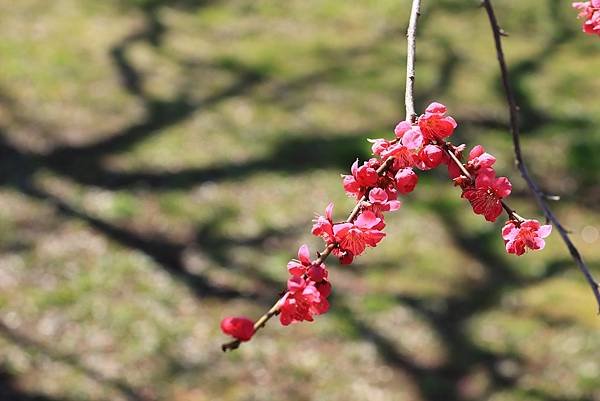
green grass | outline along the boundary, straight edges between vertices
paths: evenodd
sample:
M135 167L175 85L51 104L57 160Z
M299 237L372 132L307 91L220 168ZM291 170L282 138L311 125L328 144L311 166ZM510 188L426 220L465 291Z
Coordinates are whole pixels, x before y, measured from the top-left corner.
M334 200L339 219L353 206L341 188L339 174L347 172L353 159L370 155L366 139L388 135L403 113L405 30L410 2L309 0L221 1L179 0L80 1L0 0L0 386L10 399L87 400L476 400L591 400L599 398L600 320L590 291L555 232L542 252L517 258L504 254L499 224L489 224L473 214L441 171L422 174L418 190L403 199L402 209L388 219L386 240L349 267L330 261L334 295L331 312L313 323L282 327L275 322L235 353L221 354L219 320L226 315L260 316L285 285L287 262L305 242L315 251L322 244L309 234L312 216ZM509 34L504 43L521 112L524 151L531 169L546 191L563 196L553 205L596 275L600 277L600 248L589 232L600 229L598 170L600 41L583 34L568 1L497 1L498 17ZM503 94L487 19L475 0L424 2L418 37L416 96L419 111L433 99L445 103L459 122L456 143L481 144L497 156L500 173L510 176L516 189L511 201L524 216L542 217L513 165Z

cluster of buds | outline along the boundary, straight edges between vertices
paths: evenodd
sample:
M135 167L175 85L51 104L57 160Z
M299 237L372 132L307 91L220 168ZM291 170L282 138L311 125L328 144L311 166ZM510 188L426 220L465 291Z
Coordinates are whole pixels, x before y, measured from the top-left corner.
M544 238L551 233L551 225L541 225L538 221L525 219L514 212L503 200L511 193L512 185L506 177L497 177L493 166L497 160L479 144L470 151L465 163L462 154L466 145L455 146L447 140L454 132L457 126L456 121L448 115L445 105L435 102L428 106L424 114L420 115L414 125L404 120L396 125L393 139L371 139L373 158L361 164L357 160L351 165L350 174L342 176L344 191L351 197L357 199L357 204L347 221L335 222L333 218L333 203L328 204L324 214L315 219L311 232L325 241L325 251L316 253L316 258L312 261L308 245L302 245L298 252L298 258L288 262L288 271L291 276L287 283L287 290L274 307L283 325L301 321L313 321L313 317L327 312L329 308L328 296L332 293L324 260L330 254L337 256L341 264L349 264L369 247L376 247L386 235L384 213L398 210L402 204L397 197L413 192L418 182L418 176L414 170L429 170L442 165L446 166L450 178L462 191L461 196L469 201L474 213L483 216L487 221L495 222L504 210L508 215L508 220L502 230L502 236L508 254L523 255L527 249L535 250L544 248ZM240 341L248 341L256 330L252 321L243 317L225 319L221 325L223 331Z

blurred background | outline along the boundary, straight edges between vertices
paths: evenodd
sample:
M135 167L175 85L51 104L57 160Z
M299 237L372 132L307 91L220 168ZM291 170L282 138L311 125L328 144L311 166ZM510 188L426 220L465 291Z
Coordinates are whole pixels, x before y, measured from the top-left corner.
M310 236L311 218L333 200L339 219L354 205L342 190L340 177L355 159L369 157L367 138L390 136L396 122L404 118L405 33L410 5L408 0L348 1L330 0L172 0L0 0L0 399L20 401L133 400L211 401L216 400L600 400L600 322L592 294L555 232L544 251L518 258L505 254L498 224L490 224L474 214L441 170L422 174L420 186L388 220L388 239L347 268L330 261L334 291L332 311L315 321L284 328L274 321L252 341L233 353L221 354L220 318L229 315L259 316L272 304L287 278L286 264L303 242L316 249L322 242ZM505 42L510 71L522 113L523 146L532 171L547 192L562 196L553 206L593 270L600 277L600 39L583 34L569 0L496 1L498 17L510 35ZM498 157L499 172L512 178L515 192L510 201L523 216L542 218L513 164L506 112L492 38L485 13L474 0L425 1L419 27L416 89L418 111L434 100L445 103L459 123L455 143L482 144Z

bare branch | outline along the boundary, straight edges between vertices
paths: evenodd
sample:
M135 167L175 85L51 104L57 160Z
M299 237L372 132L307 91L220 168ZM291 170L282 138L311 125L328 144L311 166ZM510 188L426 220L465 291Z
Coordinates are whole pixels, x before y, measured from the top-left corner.
M416 31L418 19L420 15L420 0L413 0L407 33L407 50L406 81L405 98L406 120L412 123L415 123L417 115L415 111L414 98L415 65L416 43Z
M582 273L585 277L593 292L598 306L598 312L600 315L600 284L595 280L580 253L571 240L566 230L551 210L546 201L547 197L529 173L523 158L520 142L520 134L518 118L518 108L512 88L510 84L507 67L502 46L502 37L505 33L499 25L492 5L491 0L483 0L483 6L487 13L493 34L499 66L501 71L502 83L505 91L510 117L510 127L512 135L516 165L534 196L539 206L548 220L553 223L567 247L573 259Z

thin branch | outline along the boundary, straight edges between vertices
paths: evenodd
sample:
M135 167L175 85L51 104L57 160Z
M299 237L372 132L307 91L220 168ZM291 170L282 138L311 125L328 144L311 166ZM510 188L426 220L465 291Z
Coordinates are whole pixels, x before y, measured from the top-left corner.
M420 0L413 0L407 35L407 74L405 94L406 120L412 123L416 122L416 116L414 102L415 57L416 45L416 29L420 6ZM254 323L254 333L261 329L271 318L279 314L280 305L285 293L273 306ZM364 202L368 200L368 195L369 190L357 203L346 220L349 224L358 216L361 207ZM334 243L327 246L319 255L313 264L318 264L323 263L337 245ZM378 175L383 175L393 165L394 157L388 157L377 170ZM227 343L222 344L221 348L224 352L236 349L240 346L241 340L234 340ZM397 142L396 138L392 143Z
M483 0L483 5L487 13L493 34L498 61L501 72L502 82L505 91L510 117L510 126L512 135L516 165L534 196L539 206L548 220L553 223L567 247L573 259L582 273L585 277L593 292L598 306L598 312L600 315L600 284L595 280L580 253L571 240L566 230L552 211L546 202L546 195L539 187L529 173L523 157L520 142L520 134L518 118L518 108L512 88L510 84L507 67L502 46L502 37L505 33L499 25L492 5L490 0Z
M416 43L416 33L418 18L420 15L420 0L413 0L407 33L407 55L406 78L405 100L406 120L412 123L416 121L417 113L416 115L413 95L414 97L415 65Z

